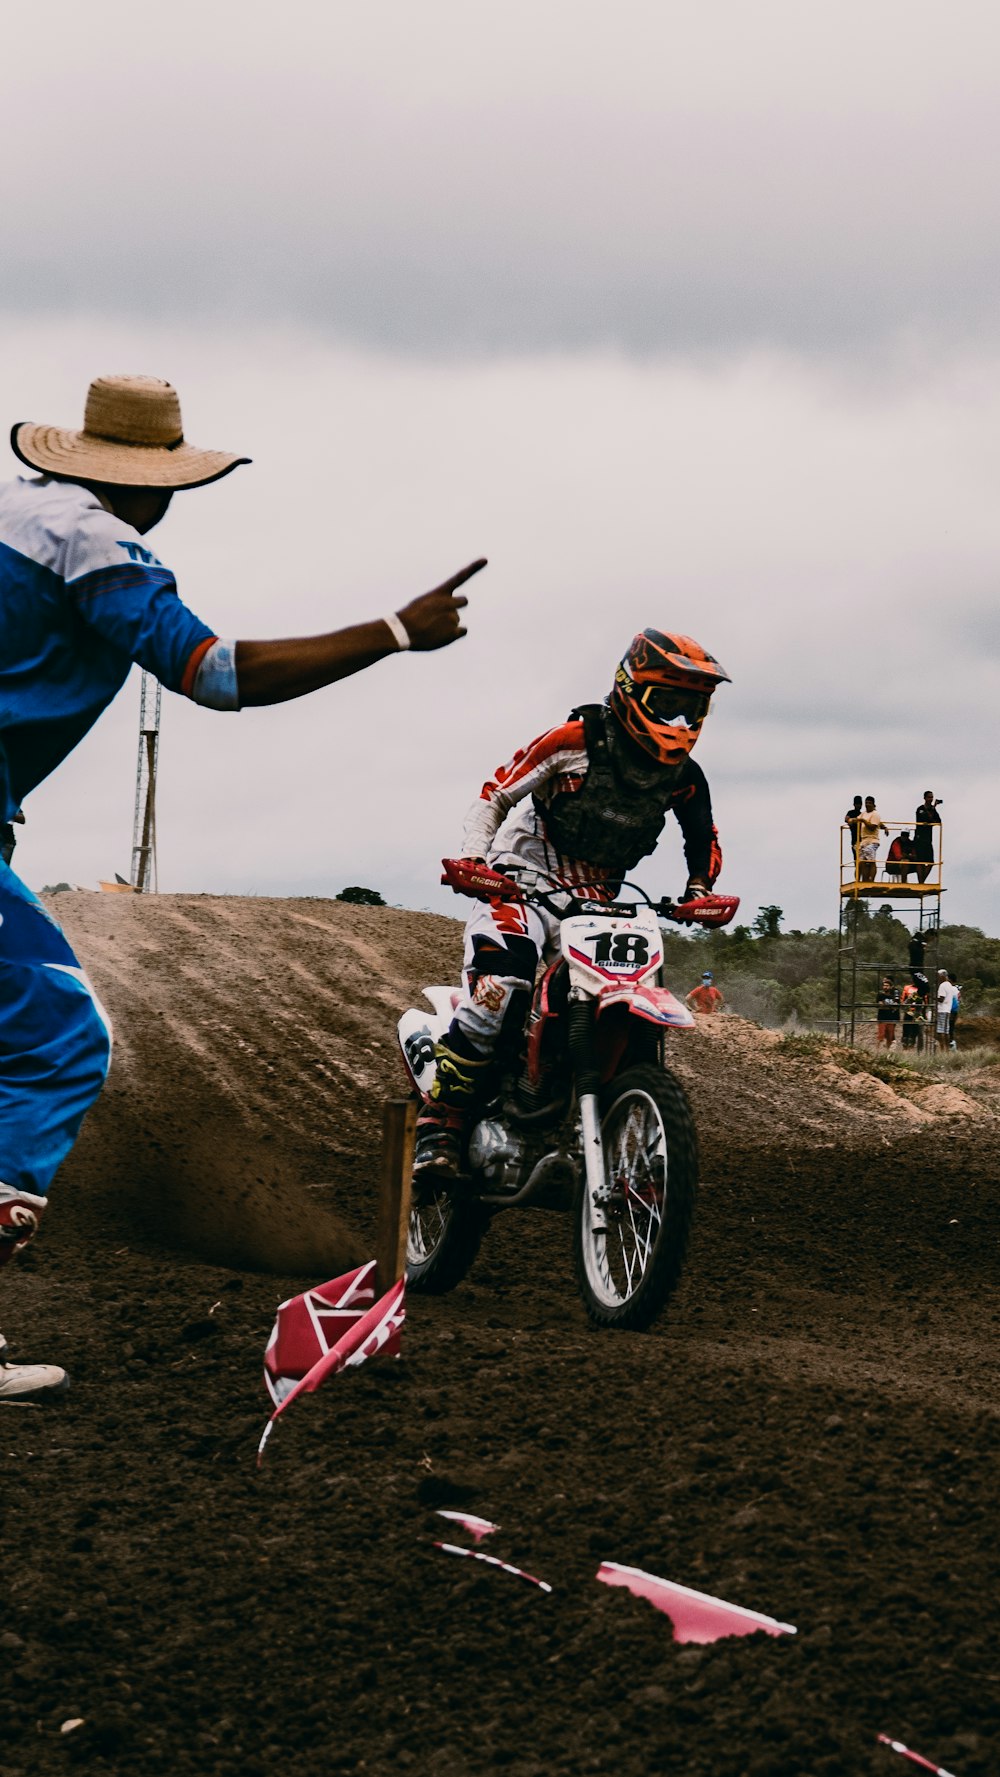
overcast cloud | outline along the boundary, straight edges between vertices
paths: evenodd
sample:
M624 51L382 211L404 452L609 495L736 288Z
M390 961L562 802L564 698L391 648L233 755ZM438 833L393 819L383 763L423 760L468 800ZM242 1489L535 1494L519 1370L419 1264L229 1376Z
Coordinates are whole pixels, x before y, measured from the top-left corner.
M999 23L991 6L736 4L442 4L129 7L98 1L8 20L3 101L0 383L8 416L78 424L87 381L101 370L145 370L178 383L192 440L247 451L255 463L217 486L180 497L154 540L190 604L223 634L301 633L393 608L480 552L492 563L472 589L470 639L437 657L400 659L292 707L226 717L165 700L160 814L162 888L325 893L359 880L404 903L461 910L436 887L436 859L457 846L463 810L491 768L581 698L601 696L631 631L649 622L688 629L719 654L731 673L698 750L710 774L727 861L723 886L756 905L778 900L796 925L835 921L836 825L852 793L874 791L885 816L907 820L927 785L946 799L950 915L996 928L996 726L1000 337L996 308ZM92 736L31 802L19 862L31 884L128 872L137 700L135 678ZM674 840L646 873L652 887L677 890L683 872Z
M0 166L6 288L10 300L168 318L225 314L251 320L294 319L367 345L433 352L619 346L642 352L775 345L857 351L879 349L903 327L948 341L997 336L999 17L995 5L888 0L823 7L792 0L716 0L709 6L658 0L510 0L501 8L455 0L272 4L175 1L168 7L58 2L8 16L0 88L6 148Z

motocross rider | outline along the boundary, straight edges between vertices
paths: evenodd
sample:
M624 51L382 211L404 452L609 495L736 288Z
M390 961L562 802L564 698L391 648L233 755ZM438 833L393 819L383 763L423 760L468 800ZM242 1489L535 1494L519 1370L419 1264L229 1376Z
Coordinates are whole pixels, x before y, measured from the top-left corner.
M669 810L681 826L689 876L684 900L707 895L720 872L722 860L706 776L691 756L717 684L730 679L716 659L689 637L649 628L636 635L616 672L611 692L603 704L585 705L520 751L487 782L466 816L461 853L467 862L485 863L530 889L539 876L573 891L590 884L590 898L614 899L623 877L655 848ZM466 925L462 994L445 1039L436 1045L436 1079L418 1120L414 1172L448 1177L461 1173L464 1131L493 1086L496 1067L511 1050L523 1028L540 955L555 948L559 921L540 907L496 900L481 905ZM497 842L498 829L518 803L519 809Z

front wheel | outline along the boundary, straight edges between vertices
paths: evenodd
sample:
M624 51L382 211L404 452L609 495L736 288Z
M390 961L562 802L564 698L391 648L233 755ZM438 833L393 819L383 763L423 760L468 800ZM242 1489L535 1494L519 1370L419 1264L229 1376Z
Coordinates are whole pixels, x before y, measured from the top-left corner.
M414 1185L407 1239L406 1283L408 1288L418 1293L441 1294L454 1289L464 1278L475 1260L490 1214L479 1202L463 1200L439 1185L426 1180Z
M606 1229L593 1230L590 1198L585 1179L579 1197L574 1229L574 1264L577 1280L590 1320L602 1326L644 1331L664 1308L680 1278L687 1247L697 1183L698 1166L696 1132L690 1107L681 1086L672 1076L651 1065L638 1065L624 1071L601 1093L602 1141L606 1178L611 1191L605 1214Z

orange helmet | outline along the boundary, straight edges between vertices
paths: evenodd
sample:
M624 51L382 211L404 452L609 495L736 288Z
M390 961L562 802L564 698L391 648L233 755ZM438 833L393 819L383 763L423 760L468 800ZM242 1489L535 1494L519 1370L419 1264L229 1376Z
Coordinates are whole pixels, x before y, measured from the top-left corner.
M719 683L730 679L717 660L689 637L648 628L636 636L616 672L609 701L611 710L629 735L649 754L664 765L679 764L692 750L708 711L711 694Z

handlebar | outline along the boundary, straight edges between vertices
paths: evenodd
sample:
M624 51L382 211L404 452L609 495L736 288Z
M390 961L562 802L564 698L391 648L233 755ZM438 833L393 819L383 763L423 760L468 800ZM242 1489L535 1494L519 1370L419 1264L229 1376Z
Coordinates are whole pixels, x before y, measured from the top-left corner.
M523 903L533 900L539 902L558 918L582 910L583 901L580 893L575 895L551 879L554 895L538 887L528 890L512 878L494 870L487 865L466 859L443 859L441 882L455 891L478 899ZM715 928L724 926L732 920L740 906L739 897L709 895L687 902L676 903L668 896L654 902L640 886L626 882L622 887L626 887L661 917L680 924L695 924ZM606 893L606 883L576 885L585 898L587 888ZM611 914L615 909L615 903L606 903L606 910ZM536 880L541 873L532 871Z

